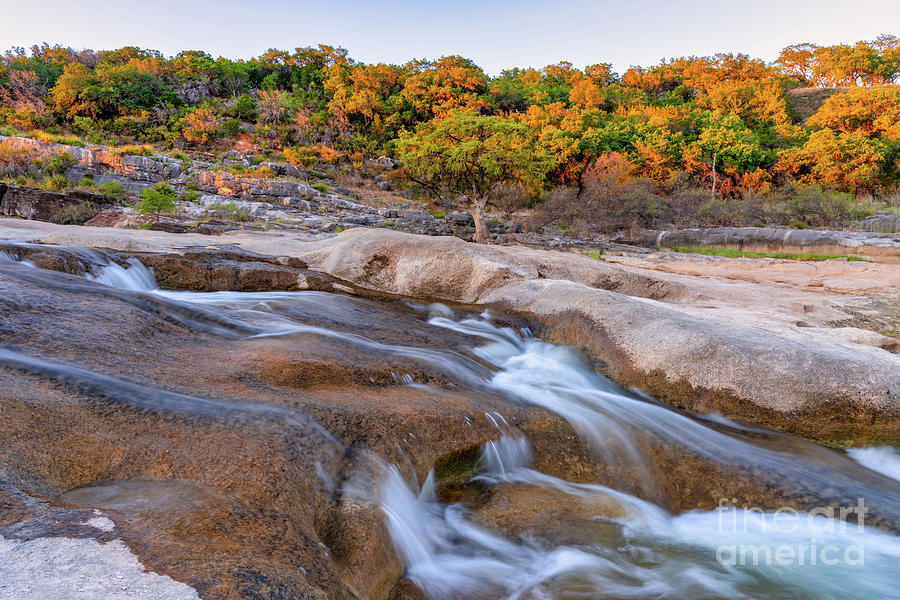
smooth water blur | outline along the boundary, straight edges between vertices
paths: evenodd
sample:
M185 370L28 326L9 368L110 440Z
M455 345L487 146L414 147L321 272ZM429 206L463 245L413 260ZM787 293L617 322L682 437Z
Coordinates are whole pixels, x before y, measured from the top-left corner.
M551 344L532 337L521 338L508 328L499 329L484 321L470 319L459 322L440 317L428 321L437 326L468 332L488 341L473 352L498 368L489 381L489 387L510 397L541 406L563 417L600 451L608 464L628 464L642 473L643 491L652 496L655 488L649 460L642 448L649 442L665 445L735 469L752 468L754 478L770 479L780 487L792 482L798 489L822 489L822 481L851 486L855 495L892 508L895 514L900 514L900 488L884 490L884 478L859 468L859 464L840 453L798 439L737 424L721 417L710 418L704 421L674 410L651 399L631 393L589 369L580 355L572 349Z
M85 277L89 279L118 289L152 291L158 289L155 278L151 272L136 259L131 258L127 260L128 266L127 268L113 262L95 268L93 272L86 273Z
M675 517L653 504L603 486L567 482L527 467L527 443L521 438L504 437L485 446L477 477L491 482L553 489L571 496L574 502L588 501L616 508L594 518L609 526L605 535L595 543L554 545L532 537L513 542L481 524L461 506L438 504L428 484L416 495L394 467L386 469L381 502L394 543L407 568L406 575L434 599L467 598L581 598L736 599L767 598L864 600L895 598L900 562L900 538L871 528L858 530L855 524L802 513L757 512L727 507L717 511L693 511Z
M900 453L896 448L889 446L880 446L882 447L860 448L855 448L848 450L848 454L855 460L866 467L896 480L900 481Z

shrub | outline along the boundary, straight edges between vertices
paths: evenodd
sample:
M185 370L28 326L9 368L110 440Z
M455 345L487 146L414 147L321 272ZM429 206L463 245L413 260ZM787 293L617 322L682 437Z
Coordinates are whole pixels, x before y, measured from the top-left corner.
M208 144L223 134L223 123L221 118L210 108L198 108L184 116L182 123L182 133L187 141L203 145Z
M247 94L242 94L237 100L233 111L234 116L242 120L252 122L256 120L258 115L256 103L252 97Z
M151 157L155 155L155 152L152 146L144 144L143 145L137 144L127 144L111 151L120 155L129 155L146 156Z
M108 181L98 187L98 192L104 197L118 201L124 198L126 194L126 190L124 186L117 182L113 181Z
M19 145L13 140L2 140L0 144L0 175L11 178L26 175L30 170L39 169L43 166L44 162L48 160L50 153L47 149L30 145Z
M844 225L851 222L856 202L850 194L828 191L817 184L793 189L786 200L780 204L783 220L802 224L807 227Z
M93 202L83 202L77 205L70 206L58 212L51 216L50 221L54 223L63 224L70 224L81 225L88 221L99 214L100 210Z
M287 161L294 166L303 167L307 167L316 163L316 158L309 150L309 148L303 147L294 148L288 147L284 147L284 154Z
M252 217L248 209L244 208L240 208L232 201L227 201L229 202L213 205L209 210L213 213L223 218L242 223L251 220Z
M329 193L329 188L325 184L319 183L315 183L311 184L312 188L317 190L323 193Z
M503 213L507 221L510 221L515 213L520 210L527 208L531 202L531 198L519 185L503 185L491 195L489 203Z
M140 195L141 200L135 207L139 213L155 216L155 221L159 222L162 213L170 214L175 212L176 207L175 200L177 196L176 192L170 187L164 183L160 182L154 188L145 188Z
M181 200L187 202L195 203L199 200L202 195L199 191L187 189L189 190L184 190L181 194Z
M44 164L43 168L49 175L58 174L63 174L70 168L79 162L74 156L67 152L58 152L53 156Z
M46 191L62 192L74 186L75 185L62 174L57 173L44 178L41 182L40 188Z

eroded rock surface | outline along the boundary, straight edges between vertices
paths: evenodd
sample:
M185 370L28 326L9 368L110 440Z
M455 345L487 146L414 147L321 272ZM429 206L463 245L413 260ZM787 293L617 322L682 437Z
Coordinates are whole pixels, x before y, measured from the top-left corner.
M502 305L531 313L546 322L549 337L584 347L608 373L674 404L694 410L715 411L754 423L779 428L838 445L897 439L900 360L892 341L891 290L899 286L896 266L840 261L826 293L818 286L816 269L832 269L817 262L808 273L791 261L774 261L771 271L757 271L753 283L726 279L727 265L708 278L701 271L665 272L635 264L614 264L579 255L515 247L479 246L451 238L433 238L388 231L359 229L326 239L301 238L283 234L228 233L228 242L257 254L295 257L312 269L369 291L445 301ZM5 221L23 236L53 243L100 246L120 250L157 252L202 245L203 236L169 236L155 232L120 232ZM876 308L867 290L879 279L887 292L886 307ZM579 324L575 329L558 327L563 317ZM777 276L782 266L793 270L791 280ZM35 233L23 233L19 227L29 227Z

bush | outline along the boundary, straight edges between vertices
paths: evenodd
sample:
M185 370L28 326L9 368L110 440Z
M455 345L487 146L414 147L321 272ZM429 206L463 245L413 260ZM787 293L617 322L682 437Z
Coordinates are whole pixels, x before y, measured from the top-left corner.
M155 156L155 152L152 146L148 145L132 144L127 145L115 149L111 151L120 155L133 155L150 157Z
M181 195L181 200L186 202L197 203L202 195L202 193L198 191L189 189L183 191Z
M514 214L518 211L527 208L530 204L532 199L520 186L514 185L503 185L490 197L490 205L502 212L507 221L511 221Z
M325 184L319 183L314 183L310 185L312 188L317 190L323 193L328 193L330 192L329 188Z
M45 148L29 145L19 145L13 140L2 140L0 144L0 176L11 178L26 175L30 170L40 169L50 156L50 152Z
M124 198L126 194L126 190L124 186L117 182L113 181L108 181L98 187L98 192L104 197L118 201Z
M145 188L140 195L141 201L135 206L136 210L142 214L155 215L155 221L159 222L162 213L170 214L174 213L176 208L175 200L177 196L176 192L170 187L164 183L160 182L154 188Z
M285 147L284 150L284 154L287 161L294 166L303 167L307 167L315 164L317 160L315 155L312 154L308 148L304 147L295 148Z
M242 94L236 102L233 113L235 117L244 121L253 122L256 120L258 115L256 102L252 97L247 94Z
M223 134L223 123L221 118L214 112L212 108L198 108L187 114L182 121L182 133L185 139L189 142L204 145L208 144Z
M854 198L849 194L830 191L824 189L817 184L791 190L788 197L780 206L782 220L801 224L805 227L837 226L847 225L852 220L856 203Z
M227 201L229 202L214 205L208 210L219 217L242 223L253 219L248 209L237 207L233 201Z
M74 184L61 174L57 173L44 178L41 182L40 188L46 191L62 192L75 186Z
M45 172L51 175L56 174L63 174L71 167L78 163L78 160L72 155L67 152L58 152L53 156L44 164L43 168Z
M81 225L88 221L100 213L100 209L92 202L84 202L77 205L67 207L51 216L50 221L54 223Z

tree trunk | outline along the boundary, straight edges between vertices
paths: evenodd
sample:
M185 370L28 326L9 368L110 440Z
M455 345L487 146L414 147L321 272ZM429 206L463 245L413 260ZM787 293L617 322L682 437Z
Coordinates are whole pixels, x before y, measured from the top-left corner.
M477 243L483 243L487 241L488 235L484 215L484 207L487 201L479 200L474 200L473 205L472 215L475 225L475 232L474 241Z
M716 194L716 185L717 181L716 180L717 176L716 167L717 152L715 152L713 157L712 166L712 199L715 200Z

